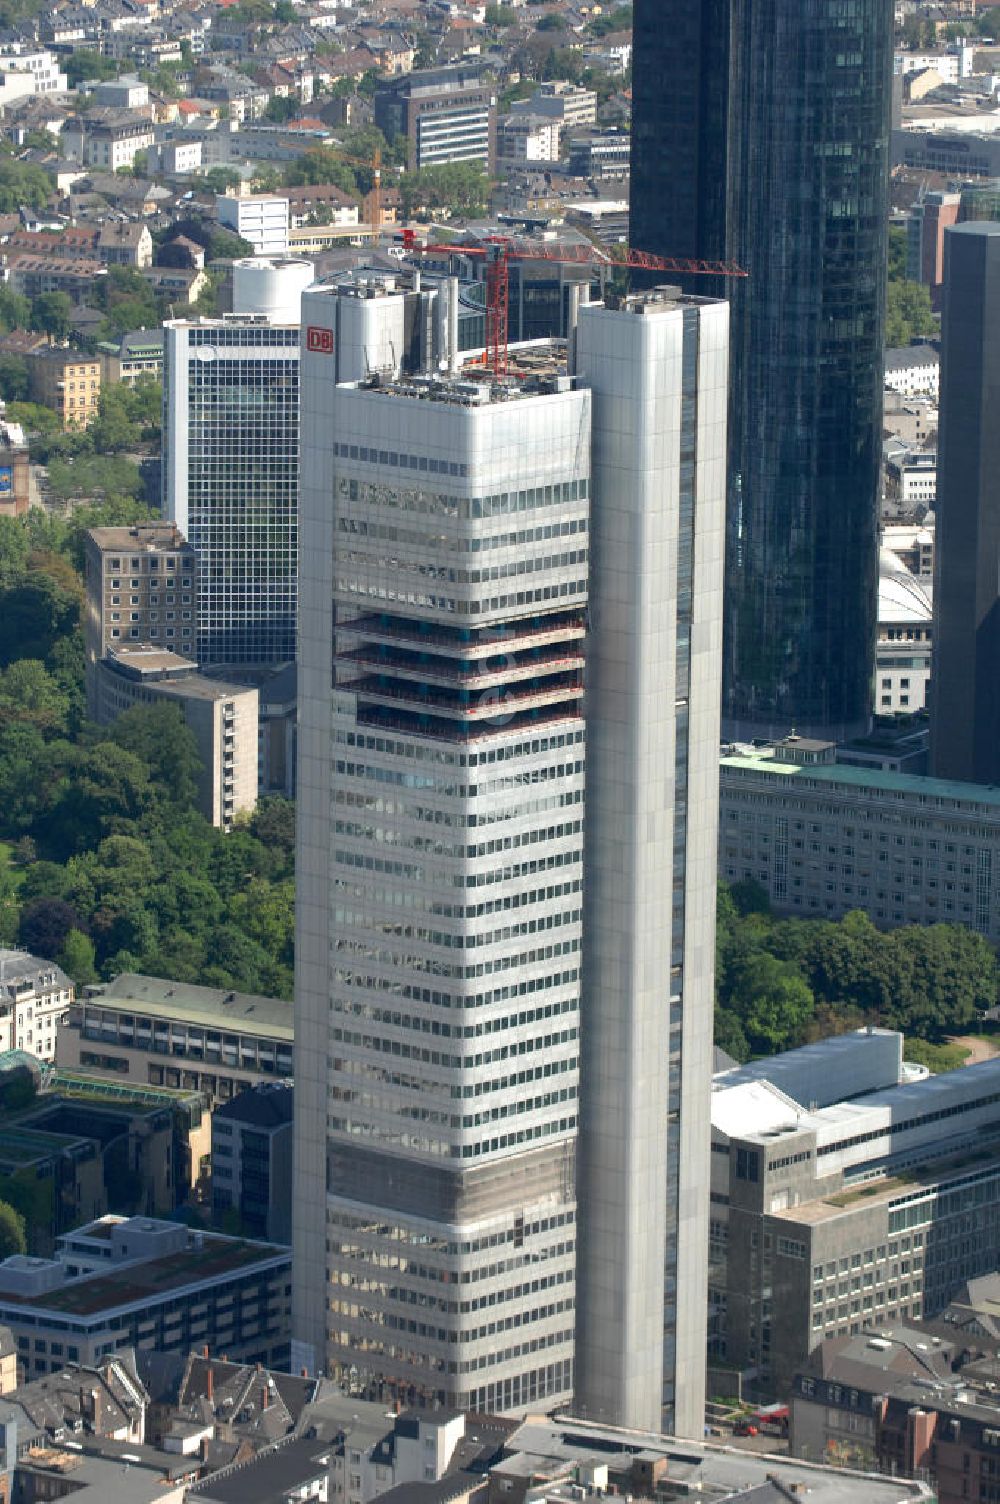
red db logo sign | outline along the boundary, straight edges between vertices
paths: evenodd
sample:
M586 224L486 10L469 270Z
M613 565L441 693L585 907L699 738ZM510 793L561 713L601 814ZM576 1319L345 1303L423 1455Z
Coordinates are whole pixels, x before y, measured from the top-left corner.
M307 351L328 354L333 354L334 342L333 332L329 329L313 326L307 326Z

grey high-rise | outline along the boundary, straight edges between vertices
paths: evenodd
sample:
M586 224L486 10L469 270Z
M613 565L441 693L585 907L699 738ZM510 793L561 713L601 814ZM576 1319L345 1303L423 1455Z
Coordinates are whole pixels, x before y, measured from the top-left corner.
M660 290L617 307L580 309L576 376L563 372L560 353L529 346L516 383L438 375L454 354L434 342L413 373L339 380L347 313L403 315L401 294L352 308L347 291L319 288L304 295L297 953L294 1361L418 1403L515 1411L570 1402L608 1423L702 1434L706 1343L709 1123L726 434L727 305ZM601 541L589 586L591 526Z
M993 784L1000 783L1000 405L1000 231L1000 223L970 222L945 231L943 339L940 400L937 523L934 602L936 615L931 682L931 769L936 776Z
M784 734L792 727L839 737L865 729L870 711L877 579L877 499L880 450L892 13L884 0L635 0L631 241L635 247L657 253L736 259L750 275L730 288L733 302L723 721L729 735Z

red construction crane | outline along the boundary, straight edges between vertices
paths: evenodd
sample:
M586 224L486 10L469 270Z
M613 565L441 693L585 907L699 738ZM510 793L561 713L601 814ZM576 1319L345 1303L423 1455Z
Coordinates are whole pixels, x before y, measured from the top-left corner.
M458 254L484 258L486 262L486 349L484 362L498 378L508 373L508 353L509 263L511 259L552 261L563 264L596 265L613 269L620 266L650 271L734 278L745 278L749 273L734 262L658 256L643 251L627 250L614 256L591 244L561 244L543 245L527 240L497 236L488 237L478 244L442 243L418 243L413 229L403 229L403 247L410 252Z

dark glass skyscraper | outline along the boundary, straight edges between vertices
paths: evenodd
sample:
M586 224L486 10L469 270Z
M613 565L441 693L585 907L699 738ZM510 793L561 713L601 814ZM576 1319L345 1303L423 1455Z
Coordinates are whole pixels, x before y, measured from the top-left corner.
M751 275L729 287L733 304L723 726L729 735L784 734L791 728L841 737L866 727L870 707L877 583L877 495L880 458L892 13L883 0L635 0L631 243L644 251L738 260Z
M1000 501L996 482L1000 466L1000 354L995 337L1000 317L1000 224L970 222L945 231L944 297L934 601L936 617L932 669L931 771L935 776L991 784L1000 782Z

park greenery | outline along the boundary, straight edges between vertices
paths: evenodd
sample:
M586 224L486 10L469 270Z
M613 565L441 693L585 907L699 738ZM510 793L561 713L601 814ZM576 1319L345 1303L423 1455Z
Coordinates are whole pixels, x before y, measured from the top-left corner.
M81 573L84 535L88 526L134 522L146 512L137 502L122 499L96 507L80 507L66 520L34 510L22 519L0 518L0 838L9 859L0 866L0 944L17 943L62 965L78 985L132 969L190 982L290 997L292 984L293 824L291 805L277 798L263 800L251 820L227 836L211 826L194 806L198 764L195 742L179 711L168 705L134 708L108 728L88 724L85 711Z
M888 277L885 341L888 348L904 348L920 337L935 335L938 331L938 323L932 311L929 289L925 285L907 278L906 230L893 225L889 232Z
M752 882L719 887L716 976L716 1043L741 1062L755 1055L767 1055L869 1023L893 1028L926 1043L925 1062L936 1069L945 1061L940 1051L947 1036L974 1027L985 1010L997 1001L997 956L985 938L959 925L906 926L881 932L863 912L852 911L839 921L777 917L770 912L764 890Z

